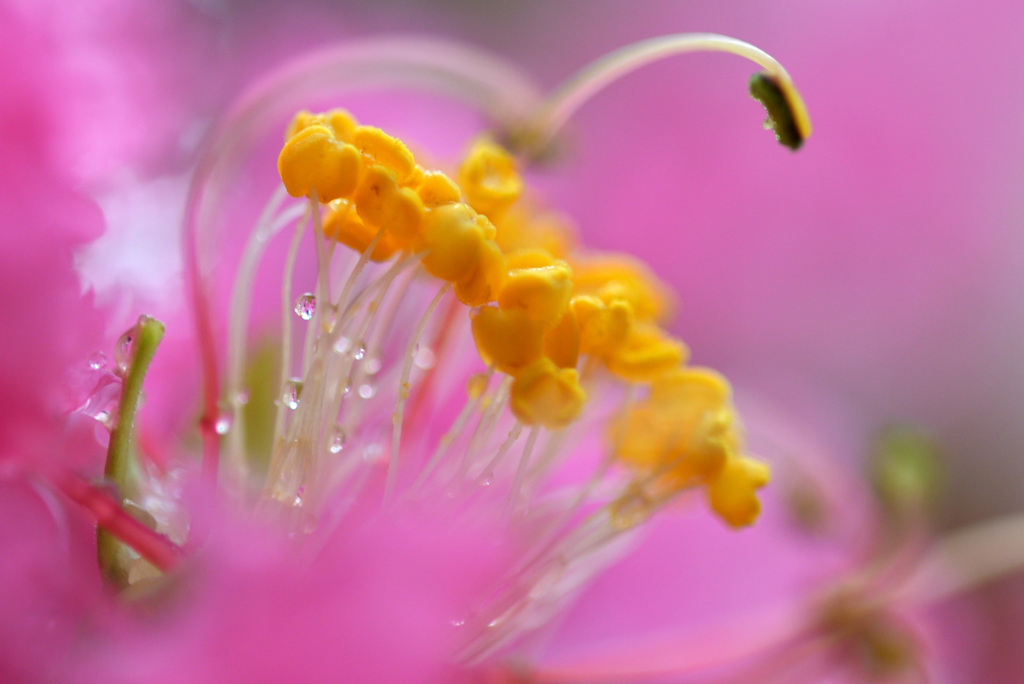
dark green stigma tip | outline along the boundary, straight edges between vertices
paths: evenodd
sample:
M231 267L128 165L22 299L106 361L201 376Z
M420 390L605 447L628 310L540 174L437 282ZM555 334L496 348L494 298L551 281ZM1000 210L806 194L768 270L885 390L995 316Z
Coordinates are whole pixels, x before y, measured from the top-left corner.
M779 143L795 151L801 147L805 138L797 123L797 114L794 110L794 106L789 100L775 77L765 72L761 72L752 75L749 84L749 91L752 97L763 105L767 113L765 128L773 130Z

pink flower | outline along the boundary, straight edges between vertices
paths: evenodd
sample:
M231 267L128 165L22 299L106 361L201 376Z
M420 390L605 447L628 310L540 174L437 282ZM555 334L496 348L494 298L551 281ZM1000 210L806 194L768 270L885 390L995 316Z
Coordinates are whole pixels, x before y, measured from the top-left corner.
M280 252L249 290L257 304L250 324L231 320L230 286L244 235L199 234L201 268L227 263L209 278L212 334L202 338L207 357L226 364L213 372L227 387L205 403L206 466L223 433L228 503L204 487L184 455L199 402L196 381L180 372L196 363L177 298L161 299L158 286L119 301L114 326L147 296L172 327L150 374L137 434L142 457L133 495L150 516L142 526L108 505L117 499L72 474L96 476L103 457L85 415L65 416L102 377L118 391L131 372L99 374L87 368L95 350L114 346L99 341L101 318L71 271L71 252L99 232L96 206L79 194L84 185L101 198L108 219L116 214L109 202L136 180L113 173L120 162L139 169L175 168L187 154L173 149L196 100L218 100L193 84L177 83L177 98L101 58L100 79L79 81L25 37L37 29L71 55L92 48L93 36L123 35L109 26L134 24L134 9L110 3L110 24L68 21L54 29L12 13L8 63L33 63L33 72L4 74L24 111L3 110L4 140L11 139L18 171L4 185L3 206L14 224L40 225L39 232L16 232L20 259L3 281L6 320L18 321L20 335L5 342L9 356L26 362L2 368L10 405L0 438L8 526L3 527L5 602L32 619L0 624L0 671L18 679L208 681L353 678L362 681L445 681L507 675L506 656L531 657L541 681L556 681L561 666L634 634L668 631L670 647L679 636L675 614L733 616L769 597L793 607L811 575L848 571L848 546L811 549L793 538L774 498L764 527L729 539L705 519L656 518L640 551L597 583L548 649L524 642L624 549L598 546L593 559L582 552L533 576L520 568L557 515L544 510L542 480L470 467L471 480L496 482L503 495L455 492L455 505L432 500L453 491L414 484L465 398L463 383L479 366L468 332L454 323L444 298L421 350L411 347L412 392L403 430L395 442L390 416L402 413L405 344L434 293L415 286L395 310L402 341L376 343L362 335L329 340L355 372L345 407L361 396L362 417L309 431L296 416L277 429L323 442L312 453L367 460L353 470L306 463L286 450L264 493L285 507L240 519L236 506L249 447L238 392L275 370L257 354L240 358L231 334L258 337L280 318ZM778 404L778 387L817 388L821 367L873 397L871 380L915 373L903 368L860 374L861 367L898 352L905 338L830 365L849 339L879 340L875 332L826 338L807 294L790 292L780 264L811 269L835 244L818 238L849 180L824 180L837 166L827 154L850 153L861 142L823 147L807 156L761 156L759 147L722 142L748 123L723 119L694 150L711 168L688 167L673 144L646 135L633 99L607 96L583 112L576 169L550 181L552 197L581 220L589 242L640 251L683 292L682 329L701 359L721 361L770 391L768 403ZM40 484L47 478L130 541L175 565L191 524L192 540L164 595L139 611L101 593L84 520ZM750 158L798 188L816 187L831 203L790 195L786 188L752 189L755 201L689 213L694 232L680 233L677 188L683 179L693 196L714 197L719 188L751 183ZM234 223L255 217L254 197L264 192L274 171L265 144L254 139L232 154L251 165L230 186L213 188ZM418 144L415 153L451 154L465 141L457 134L395 114L396 98L362 101ZM911 186L907 202L851 204L846 216L877 213L886 229L896 219L921 227L925 196ZM298 329L327 321L323 284L310 276L316 250L307 242L298 276L320 303L296 303ZM280 411L317 400L316 344L310 342L296 367L305 385L284 385ZM204 55L206 25L192 10L162 4L156 25L172 26ZM580 494L588 471L579 454L599 453L600 434L562 451L571 465L556 480ZM855 402L854 412L822 410L820 415L844 417L824 433L860 438L878 406ZM882 289L852 258L835 276L809 278L842 302L848 272ZM755 410L750 432L805 447L776 416L761 422ZM168 44L142 45L165 34L151 28L125 41L125 54L163 55ZM792 308L769 306L747 288L752 279L785 291ZM880 315L856 294L854 314L827 312L833 323ZM50 134L69 100L78 103L70 136ZM799 249L765 250L769 226L775 236L802 236ZM375 508L385 487L412 496L379 515ZM132 556L126 563L133 585L144 586L153 570ZM863 491L842 528L875 515ZM901 626L919 620L916 611L895 605L884 617ZM700 560L664 541L676 535L705 550ZM665 91L663 78L634 85L653 102ZM471 124L464 111L428 102L419 106ZM171 179L148 197L173 199L184 183ZM925 130L905 158L919 161L931 147ZM807 93L826 93L826 79L808 68ZM942 235L956 245L960 234L937 213ZM674 123L650 108L655 130L672 130ZM491 450L497 454L510 421L497 427ZM624 227L650 224L641 243ZM527 431L510 452L525 460ZM614 393L597 395L611 410L620 397ZM605 144L593 147L585 141L602 130ZM817 124L840 121L829 107ZM95 98L87 84L99 83L107 97ZM94 268L108 262L101 249L92 256ZM907 251L922 243L903 233ZM68 203L46 202L55 189ZM844 479L841 497L858 489ZM195 64L164 72L187 75ZM883 197L895 183L877 183ZM878 73L861 62L857 74ZM67 83L57 100L52 84ZM388 462L396 479L385 485Z

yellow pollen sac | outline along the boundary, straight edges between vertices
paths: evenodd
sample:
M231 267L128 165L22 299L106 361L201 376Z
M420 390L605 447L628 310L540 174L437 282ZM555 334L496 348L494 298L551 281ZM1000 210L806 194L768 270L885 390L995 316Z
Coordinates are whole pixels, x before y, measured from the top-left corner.
M494 307L483 307L472 316L471 328L479 355L486 364L494 367L501 372L515 376L523 367L542 356L543 330L523 312L518 310L503 311Z
M621 255L608 254L572 261L577 294L587 294L597 296L607 303L617 299L625 299L632 307L638 321L662 322L669 316L672 306L672 298L668 289L650 270L646 265L632 258Z
M333 109L322 116L333 130L337 139L347 142L352 142L354 132L359 125L356 119L347 110L341 109Z
M528 201L524 200L516 203L510 209L495 220L497 231L496 240L506 254L510 254L518 250L541 249L559 259L566 259L576 246L575 232L569 220L561 215L553 212L541 212Z
M557 366L561 368L576 368L580 351L580 334L579 327L574 310L569 308L555 326L545 331L543 341L544 356L549 359Z
M550 359L540 358L526 366L516 377L511 390L509 407L516 418L528 425L539 425L552 430L564 428L579 416L586 401L586 393L579 384L576 369L559 369Z
M724 379L712 370L696 368L677 368L655 382L647 399L630 408L612 427L611 440L617 458L648 473L661 473L660 485L675 490L715 476L732 456L740 451L741 441L729 400L730 388Z
M580 352L585 354L606 355L623 345L630 336L634 325L635 316L631 305L626 300L616 300L607 305L599 298L587 295L581 295L572 298L570 305L577 317L579 328Z
M416 165L413 155L401 141L385 133L378 128L367 126L358 126L352 133L351 141L354 146L391 172L394 176L399 185L403 185L408 182L414 173Z
M357 187L361 166L361 157L355 148L336 139L332 130L324 125L311 125L299 131L286 142L279 156L278 165L280 175L288 193L294 197L308 196L315 188L319 200L325 203L350 195Z
M761 507L755 491L766 485L770 479L770 472L766 464L744 457L733 457L728 460L720 472L710 480L707 492L709 502L714 511L730 526L737 528L751 525L755 522L760 512Z
M439 171L424 171L416 190L426 208L434 208L442 205L455 203L461 201L461 190L448 176Z
M352 133L358 125L357 121L350 113L343 109L335 109L326 113L320 114L315 114L307 110L302 110L296 114L286 131L285 138L286 142L298 132L313 125L321 125L330 128L338 140L344 142L350 142Z
M343 199L333 204L323 223L323 232L327 238L336 240L359 253L365 251L375 237L378 230L368 226L361 220L351 204ZM399 249L399 245L389 233L385 232L381 237L371 254L370 259L377 262L387 260Z
M393 175L382 166L375 166L368 169L355 195L356 208L360 218L375 230L384 227L400 245L416 244L420 237L420 231L424 213L423 205L418 195L410 189L399 187Z
M497 244L490 240L485 240L482 244L481 251L475 267L469 276L455 283L454 290L457 297L463 304L471 307L480 306L494 301L507 280L508 268L506 260Z
M501 214L519 198L523 190L523 184L518 172L514 158L502 147L489 140L483 139L476 141L459 169L458 178L459 184L465 193L469 203L474 209L492 218Z
M573 274L571 268L562 261L546 267L517 269L510 271L508 280L498 297L499 306L503 309L519 309L525 311L530 318L545 326L553 325L561 319L568 307L573 288Z
M485 224L486 218L476 214L470 207L464 204L451 204L428 210L423 228L423 243L428 252L423 261L423 265L432 276L451 282L457 282L469 278L477 267L483 251L483 245L487 241Z
M293 118L286 130L284 140L286 143L300 131L314 125L327 125L326 118L322 115L313 113L307 110L300 110Z
M655 325L649 324L641 324L634 327L625 343L612 351L606 358L607 367L613 373L626 381L640 383L650 383L681 364L689 354L682 342L672 338Z
M562 262L554 257L550 252L542 248L523 248L506 253L510 270L511 269L542 268L552 266Z

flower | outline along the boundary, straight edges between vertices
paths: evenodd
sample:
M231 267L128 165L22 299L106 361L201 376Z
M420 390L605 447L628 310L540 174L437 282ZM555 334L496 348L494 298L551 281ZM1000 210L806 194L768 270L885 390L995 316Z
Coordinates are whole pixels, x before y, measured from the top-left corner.
M146 412L152 414L161 402L173 407L169 412L158 409L155 411L163 419L157 440L152 432L140 434L143 449L155 468L139 473L140 491L148 496L143 506L159 520L146 520L147 526L158 522L162 530L181 541L186 533L182 512L186 508L192 517L193 525L207 536L203 550L191 556L193 565L180 571L196 580L180 589L184 598L177 602L177 621L165 620L169 613L161 613L161 619L142 625L136 618L139 615L115 609L112 622L99 628L94 625L101 615L105 619L110 615L95 607L106 603L89 597L91 590L97 589L95 573L82 572L79 577L88 577L89 581L75 586L70 596L85 594L86 598L61 602L59 613L63 626L75 624L81 615L93 623L85 631L95 637L94 648L85 653L74 653L65 660L57 658L52 671L56 676L68 676L69 663L88 665L78 679L95 676L101 672L107 679L128 679L161 675L172 679L184 671L182 662L192 663L197 676L230 678L231 674L218 669L245 656L251 643L263 643L282 632L303 635L294 642L282 642L281 646L302 653L304 657L288 660L274 659L269 648L265 658L256 660L254 673L286 673L302 678L323 677L346 666L357 667L364 677L408 678L420 674L424 679L432 676L445 680L456 676L447 657L437 657L458 649L440 637L445 634L422 626L447 619L453 606L473 604L480 590L471 580L480 580L484 586L502 576L501 563L495 560L522 556L523 550L516 539L509 540L503 525L507 513L498 505L499 510L479 513L483 521L478 529L459 529L459 535L431 535L451 524L452 515L424 516L422 509L414 509L415 514L401 515L397 507L393 517L375 518L372 512L356 508L349 513L350 520L362 521L342 537L328 536L320 556L325 562L300 565L302 572L295 572L294 557L302 554L287 542L280 540L275 529L282 524L303 537L311 523L301 515L284 521L234 520L229 507L210 505L208 492L197 492L190 499L180 487L181 471L175 469L175 458L160 459L152 447L179 443L180 425L191 420L189 402L180 398L193 396L187 383L167 394L161 391L166 385L158 367L147 383L150 401L139 420L147 421ZM561 357L571 351L572 344L564 344L572 336L557 336L558 344L543 345L540 358L532 352L522 364L515 363L515 358L507 368L517 386L515 405L517 414L530 423L552 421L552 427L574 420L582 388L580 378L562 371L567 364ZM478 330L501 330L494 321L508 315L509 311L531 312L520 315L520 333L530 340L535 339L536 325L541 325L545 335L557 329L564 332L561 318L558 326L552 326L543 306L558 298L543 297L541 302L530 300L530 292L556 292L559 283L564 283L569 270L551 262L539 267L535 263L520 268L528 272L518 279L514 290L521 293L515 297L508 295L497 306L489 306L481 311L498 311L478 315ZM623 461L635 468L648 468L648 475L660 470L656 464L660 449L670 449L677 436L667 427L668 421L659 416L662 402L640 399L634 405L618 408L623 419L613 422L612 436L618 433L629 435ZM18 481L18 485L7 489L12 510L31 511L23 530L16 529L10 548L21 548L18 545L29 541L30 552L23 555L35 561L19 567L52 568L60 554L50 555L56 549L35 544L34 536L49 541L51 531L65 529L59 515L51 521L49 511L60 510L41 488ZM697 401L708 401L714 409L711 414L726 406L724 419L714 423L717 433L714 430L702 434L716 436L705 440L709 452L737 447L728 443L733 439L730 424L733 421L728 392L723 392L716 375L700 372L696 375L684 374L682 378L667 378L659 385L659 396L665 398L667 404L687 405L697 396ZM503 197L516 194L515 175L507 173L507 167L497 151L483 144L470 156L480 162L476 170L497 168L503 181L496 193L487 188L469 201L474 213L484 216L501 213ZM121 532L137 543L143 542L138 525L132 527L132 520L112 513L109 505L116 498L100 488L84 486L85 482L56 477L64 491L87 505L105 525L122 525ZM246 431L242 427L255 422L237 416L235 402L241 397L228 393L214 410L208 411L206 423L207 444L216 440L212 435L226 432L229 440L240 438ZM26 414L33 419L27 422L19 421L29 437L18 442L31 448L22 447L11 451L19 457L19 472L23 469L26 453L57 453L59 446L43 446L40 436L54 435L53 414L31 408ZM334 566L359 566L358 560L367 560L365 568L349 585L366 588L380 586L383 594L392 589L395 595L386 596L387 602L360 601L360 597L346 591L335 593L340 587L322 572L330 564ZM346 235L351 242L367 247L375 234L358 233L361 225L342 219L339 213L325 217L324 233L341 241ZM358 618L361 625L373 622L372 617L380 607L394 605L384 613L405 615L410 621L399 621L371 629L347 627L337 618L337 606L360 607L351 609L351 617ZM392 432L392 439L401 445L411 440L418 443L422 434L428 443L443 436L421 432L422 428L412 407L416 404L415 393L410 394L408 414L397 440ZM647 354L652 348L665 352L669 358L682 352L664 331L651 330L651 336L638 338L645 342L639 348L641 361L651 358ZM260 354L257 347L252 362L242 362L240 370L245 384L274 373L269 357ZM432 263L435 272L448 277L454 287L461 283L468 292L470 274L461 272L466 264L460 259ZM614 296L606 301L595 293L572 307L578 323L582 314L603 315L614 308ZM389 654L403 654L410 669L402 670L398 662L385 663L381 670L381 658L368 658L367 661L360 661L360 644L374 644L387 649ZM318 307L322 316L324 300L309 286L309 296L300 295L294 303L296 313L301 321L309 314L310 320L316 320ZM323 434L328 453L337 445L342 453L364 443L348 430ZM67 584L67 578L55 573L59 580L40 594L27 593L19 597L28 613L31 607L61 593L53 585ZM502 357L502 335L491 335L489 343L486 333L479 333L480 351L492 360ZM301 386L288 386L288 395L281 398L284 404L295 403L297 411L308 400L310 385L306 379ZM79 301L72 287L64 287L74 279L54 279L53 283L64 284L55 289L64 299L50 300L61 311L68 303ZM318 640L312 633L329 625L346 645L354 646L352 650L336 649L334 642ZM65 637L41 639L36 642L63 654L68 648L75 650L81 643L71 640L71 647ZM141 382L141 378L126 370L101 375L109 380L108 389L119 392L122 382L134 377ZM130 557L133 585L143 586L145 576L152 574L152 569ZM453 174L469 196L476 178L486 177L486 173L473 172L471 164L465 174ZM354 388L361 393L366 388L368 403L375 400L387 405L388 399L372 381ZM721 495L717 506L738 521L749 518L749 505L734 507L722 502ZM254 298L258 303L262 295L277 289L274 278L263 278L253 288ZM618 357L602 359L610 368L627 373L643 369L644 363L616 366L622 360ZM391 568L408 554L417 559L415 568L401 568L414 571L389 574ZM639 509L627 506L618 512L627 514L638 513L637 519L645 518L645 496L625 499L631 503L641 502ZM476 559L474 552L500 538L508 545ZM63 377L56 381L41 378L37 386L42 396L51 389L64 386ZM179 562L174 548L161 543L160 538L147 538L170 553L164 560L168 566ZM88 356L97 345L86 334L81 335L80 359ZM41 354L37 358L48 360L63 358L49 347L35 347L27 351ZM11 587L29 584L31 573L12 573ZM274 624L261 623L261 616L292 614L289 620ZM191 634L190 626L206 623L214 626L199 637ZM404 491L400 469L394 469L393 491ZM438 601L423 607L418 600L425 598L422 586L432 586L428 597ZM669 478L657 477L652 481L671 490L677 486ZM681 481L692 475L680 469L672 469L669 475ZM497 289L495 281L501 278L480 278L473 282ZM489 244L471 229L467 232L476 236L468 238L470 244ZM226 309L230 304L225 300L210 299L214 309ZM518 145L538 144L526 130ZM364 358L359 360L368 371L375 359L364 351ZM238 449L227 449L235 467L245 460L237 458ZM369 492L385 483L371 480L361 486ZM392 190L400 195L402 190L413 189L411 184L396 183ZM381 537L395 541L387 549L373 543ZM213 252L207 251L214 242L202 243L200 253L207 259ZM454 559L450 568L436 565L439 557ZM478 294L465 294L469 298L486 296L486 287L470 290ZM101 413L112 407L96 403L88 410ZM47 365L55 374L63 376L62 363ZM300 483L293 493L305 500L307 492ZM240 574L254 577L249 586L236 580ZM386 190L387 179L379 173L377 189ZM592 355L601 350L604 343L589 342ZM417 369L418 354L414 358L409 373L419 373L428 369ZM654 447L644 450L641 438L650 436ZM281 591L279 587L296 584L302 587L294 592ZM525 131L506 131L510 135L502 141L514 144L517 140L512 134ZM26 156L34 160L45 158L36 149ZM684 304L697 302L700 307L701 297L684 297ZM163 346L180 359L191 355ZM386 434L380 440L385 446L380 449L385 452L391 448ZM252 604L251 597L273 597L265 602ZM383 251L371 250L371 256L385 258ZM292 459L291 464L301 472L305 466ZM82 539L84 528L78 524L76 539ZM420 299L421 309L429 307L429 298ZM414 332L414 322L407 322L405 332ZM358 344L342 352L358 354ZM358 153L376 157L365 146ZM659 272L673 274L673 268L659 267ZM473 381L470 392L484 381L481 378ZM89 424L81 415L76 418L80 426ZM315 599L322 600L322 611L316 610ZM219 244L232 250L230 239ZM167 420L168 415L177 413L179 420ZM423 354L425 365L430 365L430 355ZM134 334L147 329L141 322ZM473 360L472 347L467 348L467 357ZM373 578L388 578L375 586ZM220 642L224 648L211 648L210 644ZM225 341L227 336L214 335L215 340ZM246 490L243 485L238 490L242 499ZM127 648L117 645L118 640L131 645ZM290 484L276 494L287 494ZM66 262L57 271L67 273ZM18 675L26 676L29 669L21 669ZM304 326L292 317L291 325ZM325 670L311 663L320 660ZM364 232L368 222L360 216ZM388 636L405 635L390 642ZM25 262L40 264L44 261L33 259ZM96 463L96 448L93 448L92 462ZM838 611L844 615L857 613L857 611ZM177 395L177 400L168 400L168 394ZM111 560L116 564L120 561L116 553ZM253 328L242 326L243 335ZM542 273L530 272L540 268L548 269ZM458 209L455 213L462 212L464 217L473 215ZM835 624L848 624L845 619L835 621ZM409 643L422 647L408 650ZM307 498L302 507L313 506ZM333 545L343 538L347 544ZM397 397L404 391L400 382ZM741 502L749 502L749 497L740 497ZM227 292L214 286L213 292ZM481 394L481 401L486 401L488 394ZM224 635L233 635L236 639L225 639ZM416 160L423 150L416 149ZM290 471L287 461L282 470ZM89 311L75 305L74 310ZM424 541L427 551L420 553ZM393 397L390 406L398 407ZM50 292L48 288L40 289L40 293ZM714 334L700 330L699 335ZM415 204L407 192L403 195ZM236 215L245 215L245 207ZM386 241L382 235L378 247ZM386 410L378 418L387 418ZM404 136L411 143L415 137ZM438 362L432 348L433 362ZM378 450L372 450L371 461ZM746 463L735 459L730 463ZM426 333L431 333L428 321ZM66 636L67 630L57 630ZM579 269L572 270L575 278ZM302 661L305 665L300 666L295 661ZM315 492L307 494L315 499ZM17 568L17 563L6 567ZM78 554L87 560L87 554Z

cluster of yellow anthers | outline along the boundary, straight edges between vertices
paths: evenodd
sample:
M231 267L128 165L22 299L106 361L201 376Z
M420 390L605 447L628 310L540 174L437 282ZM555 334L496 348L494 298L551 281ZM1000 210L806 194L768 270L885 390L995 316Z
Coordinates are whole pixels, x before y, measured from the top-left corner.
M486 138L474 144L458 170L457 183L440 171L422 169L404 143L374 127L360 125L347 111L335 110L324 114L299 113L291 124L278 163L285 189L294 197L310 197L330 206L322 227L325 236L381 262L400 252L418 256L427 273L452 285L457 298L471 309L472 331L479 354L488 366L513 378L509 401L510 410L522 424L559 430L579 418L587 398L578 369L582 355L583 379L602 368L629 385L646 388L646 397L630 401L611 426L609 438L616 458L636 472L634 483L622 498L622 506L653 507L687 487L706 486L711 507L731 526L752 524L760 510L755 491L769 480L767 467L741 454L742 442L726 380L708 370L686 367L687 349L661 327L669 308L664 288L643 265L622 256L576 256L561 224L546 222L523 197L524 184L511 154Z

